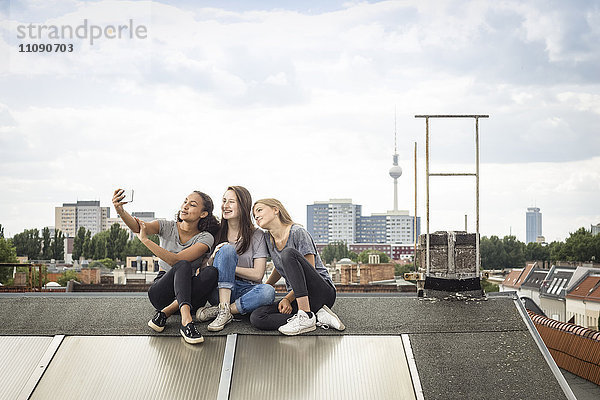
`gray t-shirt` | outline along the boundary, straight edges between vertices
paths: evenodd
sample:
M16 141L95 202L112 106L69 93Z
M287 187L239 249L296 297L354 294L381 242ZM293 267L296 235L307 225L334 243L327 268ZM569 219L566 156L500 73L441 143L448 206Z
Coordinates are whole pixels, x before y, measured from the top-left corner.
M186 249L197 243L203 243L209 247L208 251L200 258L192 262L192 267L195 269L201 266L203 262L210 255L214 240L213 236L208 232L204 231L197 234L190 239L185 243L181 243L177 226L176 221L157 220L159 221L159 231L160 247L173 253L178 253L185 249ZM167 271L171 270L171 266L163 260L159 258L159 266L161 270Z
M253 233L252 237L251 242L247 250L242 254L238 254L238 267L247 268L254 268L254 259L259 258L265 258L268 256L268 252L266 244L264 240L263 233L260 229L256 229ZM247 279L239 278L235 278L249 282L256 283L262 283L262 280L258 281L252 281ZM239 249L240 243L239 241L236 245L236 249Z
M299 251L304 256L311 254L315 255L315 267L317 271L325 281L329 282L333 287L334 284L317 251L313 240L308 231L299 225L295 224L291 226L289 236L285 246L281 251L277 248L269 232L264 233L265 242L273 262L275 268L286 281L286 288L289 292L292 289L286 278L284 271L283 272L281 253L285 248L293 248Z

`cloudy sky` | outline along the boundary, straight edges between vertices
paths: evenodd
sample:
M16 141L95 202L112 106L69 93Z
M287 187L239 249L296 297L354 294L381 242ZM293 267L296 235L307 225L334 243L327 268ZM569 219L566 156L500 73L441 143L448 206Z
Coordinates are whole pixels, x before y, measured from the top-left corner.
M399 208L414 210L414 142L418 149L418 214L425 215L425 122L415 114L490 114L490 119L480 119L481 167L481 233L487 236L513 234L525 241L525 208L535 205L543 212L543 233L548 241L562 240L577 228L600 222L600 2L596 1L278 1L111 1L31 0L0 3L0 221L9 237L27 228L54 226L54 206L78 200L99 200L108 207L115 187L135 189L135 200L129 211L155 211L160 218L173 215L186 195L195 188L209 193L218 204L227 185L240 184L250 189L255 199L275 196L284 202L297 222L306 223L306 204L333 198L352 198L368 215L393 208L393 180L388 176L394 145L395 113L398 149L403 175L399 180ZM474 120L431 120L431 172L474 172ZM431 229L461 229L468 214L469 230L474 231L474 180L470 178L431 178ZM90 25L105 28L122 25L146 28L144 37L99 37L90 44ZM49 38L47 28L37 37L39 26L79 27L87 20L87 38ZM19 53L19 46L36 43L73 44L71 53Z

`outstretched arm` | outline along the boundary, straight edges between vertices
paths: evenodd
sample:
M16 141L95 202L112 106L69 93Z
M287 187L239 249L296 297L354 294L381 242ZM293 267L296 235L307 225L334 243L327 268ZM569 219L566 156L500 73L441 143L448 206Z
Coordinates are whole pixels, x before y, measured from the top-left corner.
M138 220L140 226L140 230L137 235L141 242L153 253L168 264L172 266L179 261L186 260L191 262L199 258L209 250L209 247L203 243L197 243L178 253L173 253L161 247L148 238L147 223Z
M134 217L129 214L124 208L124 203L120 201L124 198L124 189L116 189L114 192L112 201L115 209L117 213L129 228L135 233L140 233L140 225L138 220ZM159 225L158 221L153 221L146 224L146 235L159 234Z

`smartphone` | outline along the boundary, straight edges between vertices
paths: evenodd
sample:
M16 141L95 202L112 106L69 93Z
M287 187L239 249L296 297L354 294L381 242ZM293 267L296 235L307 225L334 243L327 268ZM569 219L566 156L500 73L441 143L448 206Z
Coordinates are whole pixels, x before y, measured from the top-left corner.
M120 201L124 203L129 203L133 202L133 200L134 190L124 190L123 192L124 198Z

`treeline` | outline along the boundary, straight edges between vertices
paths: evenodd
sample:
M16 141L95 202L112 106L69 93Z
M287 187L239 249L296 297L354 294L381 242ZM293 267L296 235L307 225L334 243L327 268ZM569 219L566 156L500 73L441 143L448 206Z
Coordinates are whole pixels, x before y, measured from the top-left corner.
M128 231L122 229L118 223L114 223L107 231L100 232L92 236L90 231L83 227L80 227L74 239L73 246L73 259L77 261L81 257L88 260L106 260L106 259L123 261L129 256L153 256L152 252L136 237L128 241L129 235ZM158 242L158 235L152 235L148 237L157 244ZM117 264L109 264L108 267L110 267Z
M53 235L48 227L42 229L41 236L39 229L27 229L17 235L16 233L12 239L12 243L16 250L17 256L26 256L31 260L38 260L42 259L47 260L53 259L58 260L64 259L64 234L59 230L55 230Z
M130 234L116 223L106 231L100 232L93 236L85 227L80 227L73 241L73 259L77 261L81 257L88 260L106 260L121 261L130 256L152 256L151 252L136 238L128 240ZM26 256L31 260L64 260L64 235L60 230L56 230L52 236L48 228L44 228L41 232L37 229L27 229L11 238L5 240L3 228L0 224L0 262L17 262L16 256ZM158 235L150 235L150 239L158 244ZM102 262L111 266L117 264Z
M325 264L330 264L335 260L339 261L343 258L348 258L355 262L368 263L368 258L370 254L376 254L380 256L380 263L386 263L390 260L388 255L382 252L374 250L366 250L358 254L349 250L345 242L333 242L323 248L320 253L322 259Z
M553 263L560 261L566 261L587 262L600 260L600 235L593 235L583 227L572 233L564 242L555 241L545 245L538 243L530 243L526 244L517 240L515 236L505 236L502 240L498 236L482 237L480 243L481 264L483 269L490 269L507 268L524 266L527 261L546 261Z

